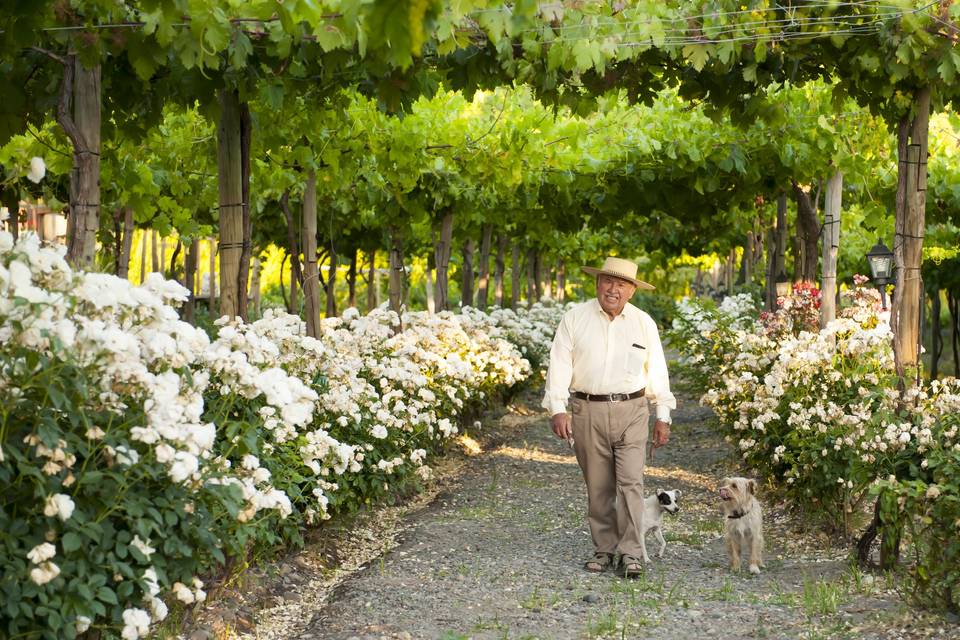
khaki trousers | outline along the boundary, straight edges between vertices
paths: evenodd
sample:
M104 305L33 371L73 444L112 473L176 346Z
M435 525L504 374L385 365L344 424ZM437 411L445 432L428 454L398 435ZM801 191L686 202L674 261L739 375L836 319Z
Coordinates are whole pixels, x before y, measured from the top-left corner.
M644 494L643 489L643 477L645 465L645 451L649 430L649 406L646 397L620 402L600 402L571 398L571 411L575 453L586 483L588 498L588 518L595 551L642 557L641 543Z

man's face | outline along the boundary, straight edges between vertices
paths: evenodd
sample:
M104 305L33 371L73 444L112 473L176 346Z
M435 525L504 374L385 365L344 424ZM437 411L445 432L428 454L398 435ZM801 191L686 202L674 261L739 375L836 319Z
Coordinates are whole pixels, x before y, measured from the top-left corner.
M618 316L637 289L636 286L625 280L604 274L600 274L597 280L597 298L603 310L608 314L612 316Z

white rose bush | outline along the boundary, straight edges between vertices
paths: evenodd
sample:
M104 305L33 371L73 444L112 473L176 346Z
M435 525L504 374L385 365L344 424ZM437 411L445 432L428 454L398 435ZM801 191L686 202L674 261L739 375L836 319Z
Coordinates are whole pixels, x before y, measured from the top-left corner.
M564 306L536 305L528 312L407 313L402 319L403 331L394 334L397 317L385 310L324 320L322 339L309 338L300 318L272 311L252 324L221 318L214 337L180 320L175 306L189 294L183 287L152 274L141 287L105 274L73 272L60 251L42 246L34 234L25 234L15 243L9 233L0 233L0 444L0 594L0 636L67 639L85 635L139 639L167 615L169 605L188 606L206 599L203 580L218 565L261 548L300 543L304 526L391 496L430 477L429 458L442 450L467 420L490 402L508 397L533 376L530 361L541 362Z
M722 430L746 465L771 479L797 505L822 517L828 527L850 536L875 502L883 545L894 545L908 529L915 557L910 570L920 596L956 608L960 594L950 591L960 580L960 383L955 379L933 381L900 393L895 372L891 330L880 311L877 293L862 286L865 279L858 277L852 290L844 292L840 316L821 330L810 329L820 294L809 287L779 304L777 312L760 314L738 300L725 301L720 307L689 300L681 301L670 337L672 346L682 352L680 366L703 393L701 402L717 412Z

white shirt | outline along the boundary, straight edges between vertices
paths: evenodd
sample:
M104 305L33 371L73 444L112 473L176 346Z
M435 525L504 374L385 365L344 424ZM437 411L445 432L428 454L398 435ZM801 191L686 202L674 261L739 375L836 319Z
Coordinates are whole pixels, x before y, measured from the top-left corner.
M649 315L628 302L620 314L611 320L595 298L569 310L560 322L552 345L546 381L546 391L542 406L553 415L566 412L566 405L571 390L594 394L631 393L641 389L646 389L645 395L656 408L656 418L669 421L671 410L676 408L676 399L670 390L666 363L656 324Z

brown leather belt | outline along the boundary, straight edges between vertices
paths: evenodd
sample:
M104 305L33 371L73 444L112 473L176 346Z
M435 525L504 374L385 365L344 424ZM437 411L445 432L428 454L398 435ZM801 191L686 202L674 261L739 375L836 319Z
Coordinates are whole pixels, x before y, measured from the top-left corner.
M597 394L592 394L576 391L571 392L572 397L588 401L607 402L618 402L630 400L643 397L645 393L645 389L641 389L631 393Z

